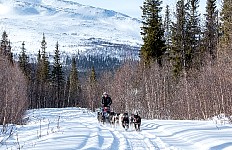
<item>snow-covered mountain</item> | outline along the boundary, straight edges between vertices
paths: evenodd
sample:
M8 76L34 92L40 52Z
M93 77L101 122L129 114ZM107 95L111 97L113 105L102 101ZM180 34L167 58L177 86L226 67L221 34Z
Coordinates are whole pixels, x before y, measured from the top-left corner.
M142 42L140 34L140 22L138 19L130 17L124 14L110 10L89 6L78 3L78 0L4 0L0 0L0 32L6 31L12 44L14 54L18 54L21 50L22 42L25 41L25 47L30 55L37 55L39 48L40 50L43 33L45 34L47 45L47 52L52 55L54 52L56 42L58 41L62 55L70 55L78 53L82 55L108 55L119 58L126 57L137 57L139 48Z

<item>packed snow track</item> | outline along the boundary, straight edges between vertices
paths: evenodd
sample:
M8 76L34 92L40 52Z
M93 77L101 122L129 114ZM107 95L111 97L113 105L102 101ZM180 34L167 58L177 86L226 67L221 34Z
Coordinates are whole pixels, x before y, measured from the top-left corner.
M12 126L13 134L8 138L2 139L2 142L0 146L0 149L22 149L41 150L45 148L54 149L75 149L92 150L96 149L115 150L138 150L151 149L158 150L159 148L155 142L155 137L151 136L149 137L142 131L138 132L132 127L125 131L122 127L118 125L113 127L109 124L105 124L99 123L96 117L96 114L89 111L85 109L79 108L68 108L64 109L50 109L30 110L27 115L28 123L25 125ZM4 136L7 137L7 134Z
M55 150L183 150L188 149L193 150L200 149L204 150L209 149L214 150L218 149L228 150L232 148L231 137L232 125L228 124L216 124L211 121L172 120L148 120L142 119L141 131L136 131L132 125L126 132L121 126L112 126L108 124L103 124L98 122L97 117L95 113L83 108L47 108L45 109L41 109L29 110L25 116L26 124L24 125L9 125L5 131L0 133L0 150L42 150L46 149ZM4 127L0 126L2 132Z

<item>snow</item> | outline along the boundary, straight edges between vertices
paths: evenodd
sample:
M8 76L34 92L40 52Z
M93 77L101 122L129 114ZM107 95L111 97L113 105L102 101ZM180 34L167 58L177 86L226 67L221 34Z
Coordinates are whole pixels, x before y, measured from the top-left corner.
M14 150L18 149L25 150L43 150L47 149L52 150L127 150L208 150L206 149L214 150L228 150L232 149L232 125L228 123L228 120L222 116L213 118L207 121L199 120L191 121L193 120L150 120L142 119L141 130L140 132L135 131L131 126L127 132L120 126L115 127L108 124L103 125L97 121L96 113L84 108L76 108L51 108L28 110L25 118L29 121L24 125L9 125L7 134L0 133L0 150ZM12 135L9 136L12 129Z
M2 4L0 4L0 15L3 15L8 13L9 11L10 13L10 8Z

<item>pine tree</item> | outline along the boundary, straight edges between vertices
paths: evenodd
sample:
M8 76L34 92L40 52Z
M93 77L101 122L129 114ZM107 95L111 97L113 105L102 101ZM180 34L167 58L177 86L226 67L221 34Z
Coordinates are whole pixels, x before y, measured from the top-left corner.
M218 40L218 36L219 28L217 19L218 15L218 11L216 9L216 0L207 0L206 12L205 16L206 16L205 28L204 35L204 43L205 51L210 55L213 60L216 58L216 52Z
M141 7L143 15L142 16L142 22L143 26L141 28L142 31L141 34L143 37L143 41L144 43L141 48L140 55L145 63L149 65L151 61L156 60L161 67L162 63L162 58L164 54L166 49L165 50L164 30L162 24L162 18L160 14L162 7L160 7L162 1L158 0L145 0L142 7Z
M70 78L69 93L68 100L69 106L75 106L79 104L79 100L80 88L79 83L78 74L76 66L77 66L75 58L73 56L72 61L72 66L70 74L70 75L69 79Z
M55 99L57 102L57 107L62 107L63 105L63 103L61 99L61 89L63 88L64 84L64 78L62 68L62 66L60 62L60 57L59 46L58 42L56 43L54 59L53 68L51 76L51 78L55 91Z
M23 41L21 51L19 55L19 65L25 76L29 79L30 79L30 71L29 58L26 54L25 44Z

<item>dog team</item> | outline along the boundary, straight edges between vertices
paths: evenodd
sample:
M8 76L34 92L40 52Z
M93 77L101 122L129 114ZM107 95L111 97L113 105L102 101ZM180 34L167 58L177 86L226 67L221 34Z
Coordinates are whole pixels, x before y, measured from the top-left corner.
M124 129L127 130L128 130L129 126L133 126L132 124L134 124L135 131L140 131L141 119L140 115L139 117L137 110L133 115L132 113L130 117L127 112L122 114L120 114L113 112L110 111L110 107L112 103L112 100L110 96L105 92L104 92L102 96L101 105L102 103L102 110L99 112L98 113L97 117L99 122L102 122L104 124L106 122L108 122L115 127L121 124Z
M98 121L103 123L104 124L105 122L108 123L114 127L122 126L126 131L130 128L128 127L132 128L134 125L134 129L137 131L140 131L141 121L141 117L139 116L137 112L135 114L131 114L130 117L127 112L125 113L121 113L121 114L113 112L110 112L108 116L107 117L100 112L98 112Z
M120 125L120 123L122 127L126 130L130 129L129 128L129 127L133 127L133 124L136 131L140 131L141 119L142 118L138 115L137 111L135 114L131 114L130 117L127 112L123 114L119 114L117 118L117 116L116 114L116 117L112 117L117 119L114 119L113 120L112 124L115 125L113 126ZM114 121L115 120L116 120L116 122Z

